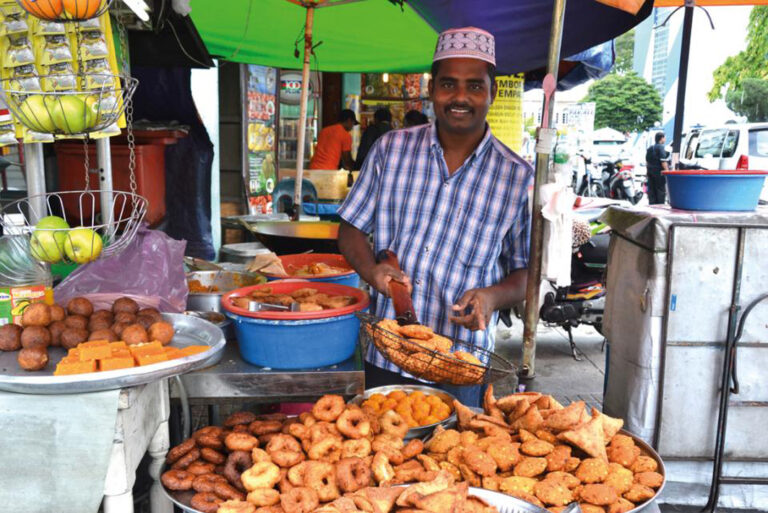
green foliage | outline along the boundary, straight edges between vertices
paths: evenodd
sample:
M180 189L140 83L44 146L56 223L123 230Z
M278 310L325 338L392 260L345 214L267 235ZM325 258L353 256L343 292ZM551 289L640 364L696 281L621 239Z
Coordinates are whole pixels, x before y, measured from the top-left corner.
M632 71L633 67L634 44L635 34L635 28L617 37L614 42L615 52L615 61L612 72L622 74Z
M661 121L662 109L662 100L657 90L634 72L630 72L623 75L611 74L591 85L588 93L583 102L595 102L596 106L595 119L595 129L609 127L624 132L642 131L653 126L655 122Z
M728 92L726 96L726 103L729 109L742 116L746 116L749 122L759 122L768 121L768 80L764 80L749 78L742 80L740 88Z
M724 87L726 95L740 89L743 81L750 78L763 79L768 79L768 6L755 6L750 14L747 35L747 47L738 54L727 58L714 72L714 84L708 95L709 101L714 101L721 97L721 93Z

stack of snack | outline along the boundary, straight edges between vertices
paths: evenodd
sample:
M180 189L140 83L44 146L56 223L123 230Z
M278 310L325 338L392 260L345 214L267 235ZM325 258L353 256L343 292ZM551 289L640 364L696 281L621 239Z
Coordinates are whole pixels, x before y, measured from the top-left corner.
M159 341L130 345L123 341L111 342L104 340L82 342L76 348L70 349L67 355L59 361L53 375L67 375L109 371L136 367L154 364L197 354L209 350L210 346L198 345L192 345L181 348L169 346L163 346Z
M423 458L431 460L431 467L449 471L457 480L466 481L470 485L508 494L558 513L569 503L578 500L583 513L624 513L653 498L665 479L659 472L657 461L635 444L633 438L619 432L624 421L605 415L593 408L589 415L582 400L563 407L553 397L535 392L514 394L496 400L490 385L484 403L485 414L477 414L457 402L458 430L444 430L439 425L426 445L427 451Z
M419 390L408 393L401 390L395 390L385 395L377 393L372 394L369 398L362 402L361 407L370 410L379 415L391 410L395 411L402 416L410 428L435 424L447 419L453 412L453 407L437 395L427 394Z
M125 297L117 299L110 310L94 310L93 304L87 298L77 297L70 300L65 308L57 304L51 305L41 302L29 304L23 312L20 325L10 324L0 327L0 351L19 351L18 361L21 368L31 371L43 370L48 362L48 347L62 347L68 350L75 348L83 342L94 341L116 342L121 340L128 345L143 344L153 341L166 345L170 344L174 334L174 327L163 320L159 311L153 308L141 308L133 299Z
M301 288L290 293L277 293L270 287L261 287L251 291L250 296L236 296L231 298L232 304L237 307L248 310L250 301L255 301L268 304L284 306L290 306L295 303L299 305L299 312L312 312L342 308L355 304L357 300L352 296L325 294L314 288L309 287Z
M485 365L470 352L459 350L452 351L454 343L451 339L435 333L430 327L418 324L400 326L395 319L382 319L373 330L373 341L378 349L384 353L392 362L413 375L433 382L463 385L479 384L483 380L485 373Z

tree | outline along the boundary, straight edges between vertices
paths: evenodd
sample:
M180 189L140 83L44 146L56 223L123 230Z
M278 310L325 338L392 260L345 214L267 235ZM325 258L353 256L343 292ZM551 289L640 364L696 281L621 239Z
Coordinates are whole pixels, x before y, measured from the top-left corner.
M708 95L709 101L714 101L740 88L743 80L751 78L762 79L768 79L768 6L755 6L750 14L748 27L746 48L738 54L730 57L714 71L714 84ZM725 94L722 93L725 87Z
M635 35L635 30L633 29L617 37L614 42L615 54L615 60L612 72L621 74L629 72L633 70L634 43Z
M661 121L662 109L662 100L657 90L634 72L630 72L624 75L616 74L611 74L591 85L587 95L583 101L588 102L595 102L595 128L609 127L624 132L642 131L654 125L657 121Z
M768 80L764 80L750 78L742 80L740 88L728 92L726 96L726 103L729 109L740 115L747 117L748 121L753 122L757 122L768 121Z

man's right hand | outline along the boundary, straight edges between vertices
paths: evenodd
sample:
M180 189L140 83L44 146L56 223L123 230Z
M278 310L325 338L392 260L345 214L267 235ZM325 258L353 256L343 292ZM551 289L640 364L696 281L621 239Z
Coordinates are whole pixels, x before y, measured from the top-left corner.
M402 283L407 287L409 294L412 293L412 285L408 276L391 266L385 263L381 263L374 266L371 273L371 285L380 293L388 297L389 297L389 283L394 280Z

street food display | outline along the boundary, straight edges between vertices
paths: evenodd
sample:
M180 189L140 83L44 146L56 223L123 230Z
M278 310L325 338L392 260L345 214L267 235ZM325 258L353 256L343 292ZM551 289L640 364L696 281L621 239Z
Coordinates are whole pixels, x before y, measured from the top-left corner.
M258 415L245 411L235 412L220 426L205 426L169 452L161 480L168 493L191 509L207 513L247 512L292 513L363 511L367 512L417 510L438 513L446 511L493 511L489 505L469 497L468 488L485 488L560 513L571 502L579 502L583 512L626 513L654 498L664 483L663 467L654 452L620 430L624 422L593 410L589 413L581 401L564 406L551 397L537 392L516 394L496 399L490 386L481 414L454 401L459 423L454 430L437 426L427 442L417 439L404 442L409 423L394 409L376 410L373 404L347 405L340 396L324 395L309 411L291 419L281 414Z
M129 346L156 341L163 346L170 344L174 335L174 327L163 319L162 315L156 308L142 308L132 298L122 297L114 302L111 309L94 310L94 306L86 297L76 297L69 300L65 306L42 303L31 303L23 312L20 325L10 324L0 327L0 351L18 351L18 363L21 368L28 371L38 371L44 369L49 362L48 347L61 347L67 350L71 350L86 342L99 341L107 343L121 341Z

